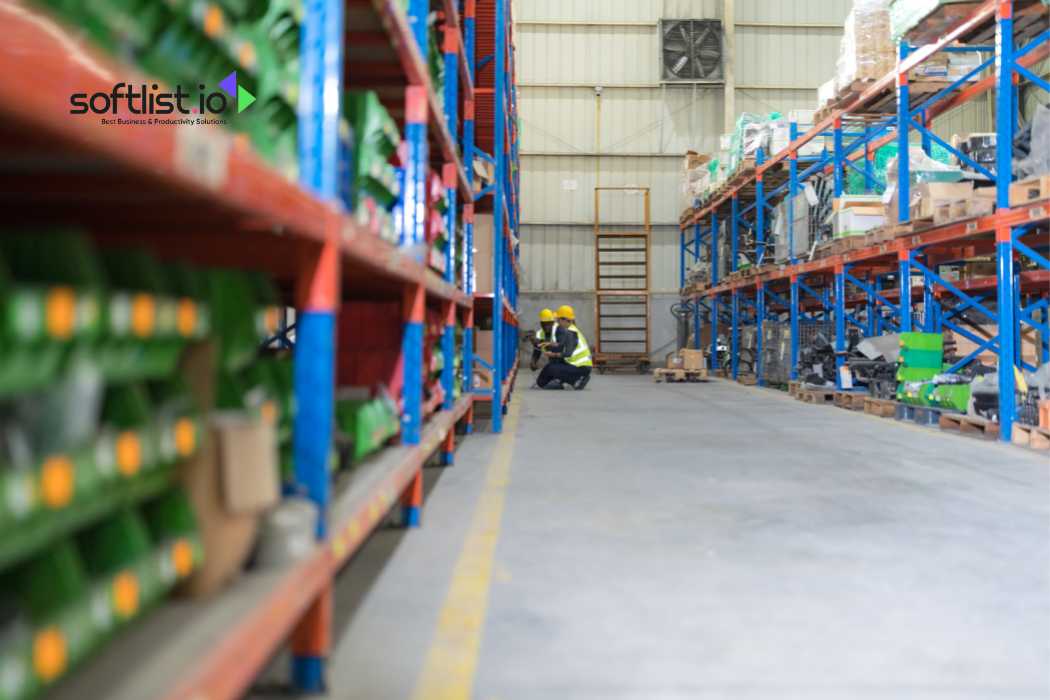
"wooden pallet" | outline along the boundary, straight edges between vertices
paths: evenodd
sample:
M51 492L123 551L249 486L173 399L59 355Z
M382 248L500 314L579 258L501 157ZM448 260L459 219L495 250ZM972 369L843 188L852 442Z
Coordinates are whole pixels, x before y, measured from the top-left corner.
M1013 444L1041 451L1050 451L1050 430L1040 427L1013 423L1011 439Z
M940 418L944 412L938 408L901 403L897 403L895 409L895 418L902 421L913 422L919 425L930 427L938 425Z
M867 397L863 394L857 392L845 391L837 391L834 396L834 404L839 407L849 410L854 410L859 411L864 409L865 401Z
M863 410L867 414L885 418L894 417L896 413L897 402L892 400L879 399L872 397L865 397Z
M800 388L796 395L796 399L807 403L827 405L834 405L835 399L836 391L831 389L820 389Z
M999 435L999 424L980 417L963 414L942 412L940 416L938 423L942 430L954 431L989 439L996 439Z
M788 381L788 394L793 397L796 397L799 390L801 386L801 382L797 381Z
M995 205L993 200L983 197L975 197L971 199L967 199L944 203L939 205L935 208L933 219L933 225L937 226L990 215L994 212Z
M654 382L659 383L700 382L705 382L709 380L708 369L693 370L661 368L653 369L653 374Z
M738 374L737 382L744 385L751 386L757 385L757 378L752 374Z
M1011 184L1009 191L1009 201L1011 207L1023 206L1034 202L1050 198L1050 175L1043 175L1016 182Z

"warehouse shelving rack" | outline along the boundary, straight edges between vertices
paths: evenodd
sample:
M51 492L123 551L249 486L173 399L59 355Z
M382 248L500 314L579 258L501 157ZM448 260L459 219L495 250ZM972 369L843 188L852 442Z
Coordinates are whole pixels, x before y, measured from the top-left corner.
M791 379L797 379L799 323L810 319L833 322L838 364L842 366L849 324L868 337L889 330L953 331L977 344L977 349L954 366L956 370L989 349L999 355L1000 439L1009 440L1016 415L1014 367L1026 367L1018 339L1022 322L1042 334L1037 349L1040 363L1050 362L1050 320L1047 313L1050 290L1050 261L1047 257L1050 204L1044 201L1010 208L1011 177L996 177L939 138L931 129L931 120L989 91L994 91L997 140L996 173L1012 173L1012 148L1016 127L1018 83L1023 79L1047 91L1050 85L1030 69L1050 53L1047 8L1036 0L987 0L945 34L915 48L902 41L896 68L843 105L838 106L800 137L793 123L789 147L768 159L759 150L754 167L738 172L720 194L682 219L680 273L683 295L695 302L694 344L699 347L702 322L711 323L711 358L716 358L719 326L729 328L732 377L739 378L741 327L756 327L756 379L763 384L762 350L763 324L766 319L791 323ZM875 185L872 162L876 148L895 140L898 145L898 222L909 223L908 148L914 133L927 153L936 142L993 179L996 187L996 214L927 228L878 245L806 262L794 258L792 201L805 180L821 172L833 174L835 197L844 193L844 176L850 168L863 175L870 191ZM908 72L940 51L974 51L989 57L960 80L915 85ZM753 274L718 277L718 219L729 221L730 271L736 274L742 228L753 233L756 259ZM766 263L767 212L783 197L788 197L788 264ZM939 265L981 255L995 255L996 276L958 282L946 280L939 273ZM711 286L701 291L684 289L687 262L701 259L702 246L710 246ZM955 321L959 312L973 308L1004 331L986 340ZM833 144L818 157L800 158L798 149L820 137L830 138ZM1027 258L1039 269L1017 270L1019 259ZM943 309L940 300L949 296L959 300L953 308ZM994 68L994 75L976 80L981 71ZM915 303L922 302L923 314L915 314ZM897 280L891 289L886 286L890 274Z
M212 600L170 600L117 638L54 689L55 697L160 698L240 698L284 641L292 646L292 682L303 691L324 688L324 661L332 644L333 578L392 507L400 504L405 525L419 525L423 464L435 453L451 464L457 423L471 431L473 410L471 332L476 307L471 288L475 76L473 1L433 0L444 21L445 104L441 107L423 57L430 0L409 0L407 12L397 0L305 0L302 30L299 118L300 184L289 182L231 133L215 128L168 129L143 125L113 127L68 115L71 92L109 92L115 80L144 82L140 73L89 46L76 33L25 1L1 0L0 19L9 34L0 50L0 129L6 164L4 198L7 226L76 223L103 245L132 243L162 258L264 271L272 276L297 311L294 342L295 486L319 505L318 545L310 556L274 569L248 572ZM421 241L425 212L422 184L428 165L441 175L451 203L446 222L451 240L443 278L414 255L366 231L339 204L338 110L344 85L375 89L393 116L402 122L410 156L406 168L405 221L410 236ZM336 365L335 331L340 303L356 299L400 300L404 321L400 351L404 373L401 442L333 480L328 473ZM505 246L495 246L496 268L504 271L494 305L504 310L501 332L513 339L516 300L517 248L509 246L517 223L517 134L495 155L505 186L495 198L508 222ZM463 322L462 364L466 377L460 398L454 399L454 363L446 360L441 376L445 399L439 407L422 405L423 320L427 309L438 310L445 322L441 341L447 359L455 352L455 325ZM511 51L499 58L502 91L511 98L500 119L517 114ZM509 44L509 7L500 0L490 18L496 40ZM454 251L459 234L464 246L464 279L455 279ZM499 363L507 387L498 398L505 406L513 379L513 364Z
M473 170L473 158L483 159L494 167L494 182L476 190L468 217L468 236L472 235L474 211L491 211L493 222L493 243L492 294L475 295L474 313L491 316L493 335L493 364L475 357L474 361L489 370L492 376L492 390L478 390L474 399L492 403L491 425L494 432L500 432L516 377L519 335L517 310L520 249L518 238L520 211L519 143L515 59L510 0L464 0L468 42L479 57L473 69L476 99L469 107L465 129L471 146L467 154L467 171Z

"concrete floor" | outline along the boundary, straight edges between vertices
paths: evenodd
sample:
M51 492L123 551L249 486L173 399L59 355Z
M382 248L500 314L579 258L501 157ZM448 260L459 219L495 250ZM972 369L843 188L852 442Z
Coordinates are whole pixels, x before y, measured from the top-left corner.
M1034 453L835 409L798 403L779 393L717 381L701 385L655 385L648 376L595 377L584 393L531 391L526 373L516 394L520 413L495 547L477 657L472 696L486 700L594 698L1050 698L1050 460ZM429 697L418 684L456 564L494 458L498 437L482 433L463 442L455 468L431 471L422 530L378 532L338 582L337 645L331 664L332 699Z

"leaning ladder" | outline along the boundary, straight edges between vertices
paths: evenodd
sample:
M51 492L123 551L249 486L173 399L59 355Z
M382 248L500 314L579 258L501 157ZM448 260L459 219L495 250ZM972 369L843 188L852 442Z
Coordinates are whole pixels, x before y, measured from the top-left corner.
M595 336L594 361L599 372L618 369L636 369L640 372L646 371L649 365L650 343L649 321L650 313L650 192L648 187L596 187L594 194L595 286ZM602 192L618 192L624 195L641 195L643 202L642 230L602 229L600 213Z

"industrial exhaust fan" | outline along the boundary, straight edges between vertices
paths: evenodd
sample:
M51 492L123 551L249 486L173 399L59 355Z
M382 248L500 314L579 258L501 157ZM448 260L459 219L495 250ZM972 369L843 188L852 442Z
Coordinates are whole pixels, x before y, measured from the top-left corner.
M679 20L665 19L660 21L662 60L662 72L661 79L666 82L718 82L723 80L722 58L723 54L722 28L720 20Z

